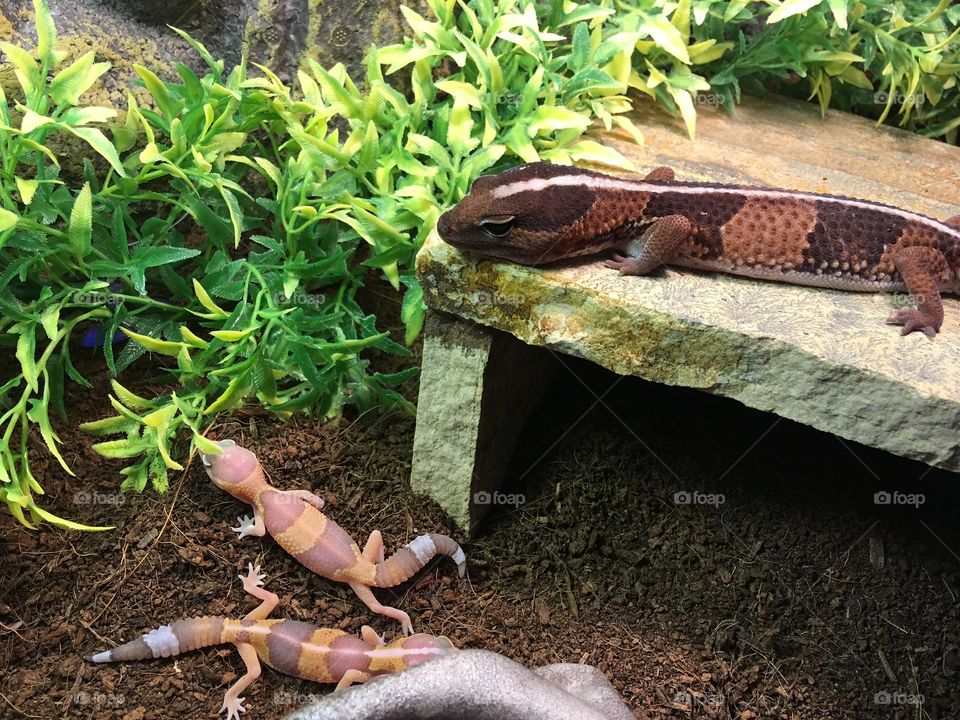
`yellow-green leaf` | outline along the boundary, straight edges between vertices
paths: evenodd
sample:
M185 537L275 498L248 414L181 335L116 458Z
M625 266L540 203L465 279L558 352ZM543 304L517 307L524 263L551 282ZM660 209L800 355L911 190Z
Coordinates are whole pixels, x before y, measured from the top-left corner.
M121 415L117 415L104 418L99 420L82 423L79 427L83 431L95 435L105 435L125 432L136 427L136 423Z
M202 349L207 347L209 343L195 334L186 326L181 326L180 330L184 342L190 346Z
M138 64L134 64L134 69L144 82L144 84L153 97L159 110L169 119L173 119L177 114L176 106L169 94L165 85L156 74L147 68Z
M211 335L226 342L236 342L245 338L252 331L248 329L243 331L235 330L219 330L211 331Z
M690 64L690 59L687 51L685 38L672 23L662 15L656 15L648 19L641 28L651 36L659 47L672 55L685 64Z
M820 5L822 0L784 0L769 16L767 20L767 24L773 24L791 16L806 12L812 8Z
M48 69L52 69L56 62L56 31L52 16L45 0L33 0L35 15L34 21L38 37L37 50L39 57Z
M20 47L7 42L0 42L0 49L6 57L7 61L13 65L15 74L25 94L29 99L41 85L40 72L37 63L27 51Z
M645 139L642 132L629 118L624 115L615 115L613 118L613 123L629 134L636 144L641 145L645 145Z
M126 173L123 168L118 154L116 149L103 133L102 131L96 128L86 127L73 127L65 125L59 126L85 141L90 147L107 160L115 172L122 177L127 177Z
M689 135L691 139L695 138L696 126L696 113L692 97L688 91L671 87L667 88L677 104L686 125Z
M211 454L218 455L222 453L223 449L217 442L213 441L194 431L193 440L195 448L204 454Z
M71 248L76 259L81 260L87 256L91 250L92 224L92 195L89 183L85 183L75 201L71 212L68 233Z
M587 139L582 139L567 148L572 161L605 165L631 171L636 171L635 165L627 158L615 149Z
M176 406L172 404L168 404L144 416L142 421L148 426L154 428L160 428L167 424L176 414L177 410Z
M208 310L214 315L223 318L230 316L227 312L219 306L215 302L199 282L194 277L193 282L194 292L202 306Z
M80 96L84 93L112 66L108 62L94 63L94 55L92 51L83 55L58 73L53 79L50 84L49 90L51 97L57 105L63 104L78 105Z
M60 304L51 304L41 315L41 324L47 336L50 340L54 340L58 334L59 328Z
M136 342L149 351L165 355L176 357L182 347L182 343L166 341L137 333L122 326L121 329L128 337Z
M584 130L590 125L590 118L563 107L549 106L539 106L532 116L528 128L528 134L531 138L543 131L551 132L555 130L572 129Z
M237 375L229 384L226 390L210 405L205 409L204 414L209 415L231 407L242 400L248 388L245 375Z
M39 114L28 108L24 113L21 124L21 131L25 134L29 133L38 128L53 122L50 118Z
M132 392L119 383L116 379L112 379L111 384L113 391L121 402L130 407L138 409L146 409L151 408L153 404L147 399Z
M17 225L19 219L18 215L6 209L0 208L0 233Z
M19 177L15 177L15 182L22 201L24 205L29 205L32 201L39 184L38 180L32 179L26 179ZM0 231L4 228L0 227Z

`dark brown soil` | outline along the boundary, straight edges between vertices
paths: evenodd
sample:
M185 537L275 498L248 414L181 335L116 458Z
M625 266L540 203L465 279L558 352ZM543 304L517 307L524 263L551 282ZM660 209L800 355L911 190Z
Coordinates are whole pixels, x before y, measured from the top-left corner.
M524 494L524 504L489 520L467 550L470 580L458 581L452 563L437 563L397 591L377 591L382 600L410 611L418 630L449 635L458 645L496 650L530 666L556 662L587 662L603 670L641 718L960 718L960 539L957 479L707 395L623 380L570 360L582 383L565 373L522 441L508 492ZM312 575L268 539L237 540L228 527L246 509L213 486L195 462L166 495L117 496L118 467L91 452L92 439L67 425L61 431L76 478L68 478L53 465L36 468L48 493L46 508L75 520L116 525L117 530L96 534L23 530L6 515L0 516L0 718L215 718L225 689L243 669L231 647L136 664L92 666L81 657L179 617L206 614L241 615L253 606L236 577L249 561L262 564L282 603L275 614L357 632L364 623L392 635L397 624L370 615L349 589ZM240 414L214 429L213 437L233 437L256 451L277 486L313 488L328 501L328 514L361 542L373 529L381 529L390 551L423 532L453 532L437 507L411 495L407 486L414 422L398 416L325 426L305 418L284 425L258 414ZM271 720L330 689L268 671L247 692L248 717ZM104 376L93 392L73 392L71 424L108 414ZM874 505L878 490L925 493L920 509ZM722 505L676 504L680 492L724 494ZM923 705L902 704L906 696L921 696Z

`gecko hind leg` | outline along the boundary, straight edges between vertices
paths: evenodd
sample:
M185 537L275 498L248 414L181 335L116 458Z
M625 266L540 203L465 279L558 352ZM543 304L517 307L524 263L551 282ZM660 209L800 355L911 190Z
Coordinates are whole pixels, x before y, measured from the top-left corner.
M616 254L604 263L606 267L618 270L620 275L646 275L665 263L673 257L682 242L689 237L692 228L689 219L682 215L672 215L659 218L638 238L631 240L626 247L627 256Z
M367 673L354 669L348 669L344 674L338 683L334 691L335 692L345 689L355 683L362 683L368 681L371 676Z
M405 636L410 635L413 631L411 619L408 614L401 610L383 605L377 600L369 586L357 583L348 583L360 600L373 612L396 620L401 623L402 631Z
M379 530L375 530L370 535L361 554L364 559L374 564L379 564L384 562L385 556L382 535Z
M243 706L244 698L239 695L253 682L261 675L261 668L258 656L253 645L246 643L238 643L236 648L246 666L246 673L232 686L226 691L220 712L227 711L227 720L238 720L241 712L246 712Z
M901 334L905 335L919 329L929 337L933 338L941 327L944 317L943 303L940 294L940 287L944 284L952 282L954 275L942 253L937 248L921 246L911 246L899 250L894 258L894 263L916 304L915 308L905 308L895 311L887 320L888 324L902 325Z

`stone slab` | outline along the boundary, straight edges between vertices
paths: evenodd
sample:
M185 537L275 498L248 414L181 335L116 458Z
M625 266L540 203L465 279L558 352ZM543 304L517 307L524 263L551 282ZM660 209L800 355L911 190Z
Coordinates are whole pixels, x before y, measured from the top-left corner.
M859 294L668 269L647 277L620 277L596 259L535 268L471 259L433 236L428 239L416 263L428 306L513 335L523 342L591 360L617 373L712 392L858 442L954 471L960 468L960 300L947 298L943 329L934 341L919 333L904 337L883 322L893 307L909 298L880 294ZM760 184L856 196L895 204L943 218L960 210L960 149L835 112L822 122L815 108L790 101L755 101L739 109L737 123L717 112L703 112L696 142L688 140L678 124L663 120L660 111L641 104L637 119L647 135L647 146L639 149L611 133L604 140L629 155L640 169L665 164L676 167L679 178Z

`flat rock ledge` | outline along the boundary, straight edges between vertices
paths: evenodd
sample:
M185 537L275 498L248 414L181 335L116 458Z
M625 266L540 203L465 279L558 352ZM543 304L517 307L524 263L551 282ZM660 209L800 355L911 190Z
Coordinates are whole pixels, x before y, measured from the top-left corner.
M960 301L946 298L946 320L936 340L917 333L904 337L884 320L895 305L909 300L906 296L841 292L670 269L645 277L621 277L596 259L536 269L471 259L433 235L417 257L417 269L428 307L507 333L528 344L591 360L617 373L716 393L848 439L956 472L960 466Z

